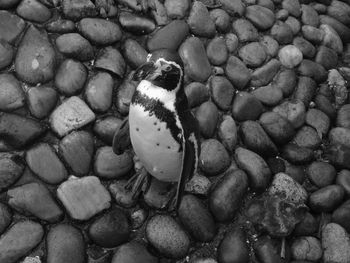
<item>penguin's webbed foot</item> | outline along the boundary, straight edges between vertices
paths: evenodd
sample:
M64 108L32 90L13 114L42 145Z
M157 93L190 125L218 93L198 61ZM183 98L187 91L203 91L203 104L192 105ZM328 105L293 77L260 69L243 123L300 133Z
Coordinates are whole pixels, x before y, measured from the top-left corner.
M142 190L144 184L147 183L149 175L145 168L143 168L138 171L130 178L125 186L125 187L127 190L131 190L132 194L132 198L135 199L138 197Z

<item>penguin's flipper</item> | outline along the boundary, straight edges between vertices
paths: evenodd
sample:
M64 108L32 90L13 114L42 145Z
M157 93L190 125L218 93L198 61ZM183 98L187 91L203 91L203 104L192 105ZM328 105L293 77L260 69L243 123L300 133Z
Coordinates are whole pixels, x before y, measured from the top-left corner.
M113 147L113 152L117 154L118 155L123 154L125 151L129 146L131 144L129 130L129 125L128 118L125 118L125 119L115 133L113 138L112 149Z

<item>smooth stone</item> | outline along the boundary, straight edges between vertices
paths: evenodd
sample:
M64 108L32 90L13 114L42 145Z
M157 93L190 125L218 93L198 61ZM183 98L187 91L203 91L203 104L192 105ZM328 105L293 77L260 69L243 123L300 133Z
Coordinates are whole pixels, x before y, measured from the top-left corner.
M61 137L65 136L65 135L74 130L82 127L95 120L95 114L91 110L85 103L85 102L78 97L72 96L66 100L54 110L50 117L51 128Z
M68 174L66 168L56 154L52 146L46 143L40 143L27 151L26 156L26 161L30 169L38 176L44 181L50 184L56 184L60 183L68 178Z
M20 213L26 215L33 215L38 218L45 221L52 223L58 222L63 216L63 212L57 203L51 195L49 191L43 184L35 183L29 183L6 191L9 199L7 204Z
M113 116L106 116L106 117L96 120L96 121L93 128L94 133L103 141L109 145L111 146L112 144L113 139L115 131L119 128L122 123L122 120L117 118Z
M31 114L35 117L39 119L42 119L48 116L55 107L57 103L58 98L58 94L56 90L49 86L40 86L38 87L34 87L30 88L27 92L27 104Z
M93 176L87 176L82 178L71 178L60 185L57 189L57 196L64 206L69 214L73 219L80 220L87 220L103 210L108 209L110 206L111 198L109 193L97 177Z
M0 70L1 70L7 67L11 64L15 53L14 54L14 49L6 40L2 39L0 39Z
M347 196L350 196L350 171L346 170L341 170L338 174L336 179L336 183L337 185L341 185L344 189Z
M0 110L3 111L13 111L24 106L25 100L25 95L21 87L21 85L19 81L11 74L0 74Z
M309 199L309 205L312 210L316 212L331 212L341 204L343 200L345 191L344 190L341 186L337 185L328 185L310 194Z
M323 262L328 263L336 262L339 263L346 263L350 261L350 242L349 235L344 228L339 225L335 223L329 223L322 228L322 238L323 258Z
M129 112L129 108L132 98L137 86L135 82L133 82L126 78L118 88L117 93L117 99L115 103L119 112L124 116L128 114Z
M110 74L103 72L99 72L88 80L85 89L85 97L87 102L91 109L97 112L105 112L112 106L113 90L114 82L112 77Z
M306 124L310 125L311 127L315 128L318 134L321 139L325 137L327 134L329 130L330 124L330 120L328 116L326 114L319 110L315 109L310 109L306 114ZM350 138L350 133L349 135L349 140ZM349 145L350 147L350 142Z
M133 165L133 161L131 156L126 152L120 155L116 155L113 151L112 147L108 146L104 146L99 148L96 152L94 159L94 170L97 176L101 177L103 179L117 179L127 174L132 169Z
M58 33L62 34L74 32L75 30L75 25L73 21L64 19L57 19L59 20L55 20L46 24L46 30L51 33Z
M260 37L260 43L263 47L264 46L266 52L268 56L268 58L273 57L275 57L277 54L279 49L279 45L277 41L270 36L266 35L264 37L263 35L261 39Z
M311 6L309 5L303 5L305 4L301 5L301 9L302 13L301 20L305 25L310 25L316 27L320 26L319 25L319 19L317 11Z
M246 18L252 22L254 26L261 30L266 30L272 27L275 21L275 16L273 12L269 9L265 7L257 5L251 5L246 8L246 10L245 14Z
M133 241L130 242L122 245L118 247L118 248L113 256L111 263L118 263L122 262L129 263L137 263L141 262L146 263L157 263L158 259L154 256L148 252L148 251L144 246L137 242Z
M24 164L21 159L20 156L13 154L1 153L0 156L0 192L4 191L5 190L17 181L22 175L24 171Z
M19 115L6 113L0 113L0 134L6 141L10 145L16 148L21 148L27 145L35 140L41 136L45 132L46 128L39 122L33 119L23 117Z
M341 127L335 127L329 131L328 137L331 144L338 144L343 145L347 147L350 147L350 129Z
M298 164L296 165L302 164L306 164L310 162L314 159L314 153L312 149L289 143L290 144L285 145L282 150L282 157L293 164Z
M295 99L303 102L305 106L305 108L307 108L314 97L316 93L317 86L316 82L312 79L308 77L299 76L298 83L296 89L295 89L293 98Z
M321 3L314 2L310 4L316 11L319 14L325 14L327 10L327 6L326 5Z
M281 21L277 21L273 26L271 29L271 36L280 44L288 44L292 42L293 40L293 32L289 25Z
M294 231L293 230L293 235L298 236L304 236L313 235L318 230L319 226L317 219L309 212L306 212L303 219L296 225Z
M213 136L215 131L218 120L219 114L218 110L214 103L210 101L209 101L202 103L197 110L195 116L198 122L200 132L205 138L209 138Z
M239 45L239 40L237 36L235 34L231 33L227 33L225 36L226 45L229 52L230 53L232 53L236 51Z
M280 9L276 14L276 19L278 20L285 21L289 16L289 12L285 9Z
M215 139L209 139L202 142L201 147L201 151L199 159L199 166L204 173L210 176L217 175L225 171L229 167L230 163L230 158L228 153L225 148L220 142Z
M166 49L177 50L181 44L189 34L189 26L185 21L181 20L174 20L154 33L147 43L147 47L149 51L152 51L165 48Z
M158 0L155 0L155 1L151 3L154 3L153 7L151 10L151 15L152 17L155 21L158 26L163 26L168 24L170 20L167 13L166 9L163 3ZM132 9L140 9L146 9L147 7L147 2L142 2L145 3L140 6L137 1L133 0L132 1L126 0L122 0L120 1L128 4L131 2L136 3L132 5L136 6L137 7Z
M192 108L199 106L210 98L210 93L209 88L205 85L199 82L192 82L185 86L184 90L188 100L189 107Z
M232 152L238 141L237 128L236 124L232 117L229 115L225 115L222 117L222 121L220 124L218 128L218 135L222 143L228 151Z
M78 0L80 1L74 0L63 0L62 3L62 9L64 16L75 21L87 17L93 17L97 15L97 11L95 5L89 0Z
M146 226L146 237L152 246L163 255L168 257L177 259L182 258L186 255L189 249L190 243L189 238L186 233L178 223L171 217L167 215L154 215L148 222Z
M111 46L102 49L98 52L95 63L95 68L105 70L116 75L120 78L122 78L123 77L126 70L126 64L123 57L119 51Z
M271 10L272 11L274 11L275 7L274 2L271 0L258 0L257 3L259 5L267 8Z
M332 120L334 120L335 119L337 114L334 106L330 100L325 96L320 94L319 94L315 96L314 101L317 109L321 110L323 112Z
M281 64L278 60L274 59L272 59L264 65L259 68L256 69L252 74L250 84L255 87L260 87L268 84L271 82L278 72L280 68ZM276 86L273 87L275 87L279 90ZM283 95L281 91L282 96L283 98Z
M330 3L332 4L328 6L327 11L327 15L328 15L334 18L345 25L348 26L350 25L350 14L349 16L350 10L349 3L344 2L335 0Z
M93 242L102 247L109 248L116 247L124 243L128 240L130 232L130 228L129 223L127 217L123 211L119 209L115 209L103 215L103 216L95 220L89 227L88 231L89 235Z
M284 144L291 140L294 137L295 133L294 127L292 125L287 119L280 115L274 112L267 112L262 114L259 120L260 123L266 132L276 144Z
M258 42L252 42L248 44L243 46L238 52L239 56L247 66L256 67L258 67L262 65L266 59L267 55L263 46Z
M320 46L315 58L315 62L320 64L321 65L327 70L332 69L336 67L338 63L338 57L336 51L335 51L332 49L325 46Z
M218 263L245 263L249 262L249 248L247 244L247 237L245 232L240 227L235 227L233 230L226 232L224 237L220 243L218 249Z
M316 262L322 258L323 252L321 245L321 243L317 238L310 236L303 236L305 237L300 237L294 240L291 246L291 251L292 257L296 260L308 260L314 262Z
M243 16L245 9L245 7L241 0L235 1L225 0L221 0L220 2L222 5L223 9L227 11L231 16L239 16L239 17Z
M133 14L128 12L121 12L119 15L119 22L121 26L124 30L132 33L136 35L141 35L148 34L154 31L156 27L155 23L152 20L142 16Z
M48 38L48 34L43 31L40 31L32 25L28 29L22 39L18 48L15 60L15 70L18 77L23 81L32 84L44 83L54 78L55 58L55 51Z
M163 209L167 207L170 202L171 198L170 189L171 191L171 184L168 182L161 181L157 179L153 177L152 176L150 184L146 192L144 192L143 198L146 204L150 207L158 209Z
M228 60L226 65L225 70L226 75L228 78L237 89L242 90L247 85L251 78L251 73L244 63L238 58L234 56L230 56Z
M326 149L326 155L331 163L337 167L337 168L341 168L350 169L350 163L348 162L350 154L350 147L344 146L345 145L341 145L337 144L339 145L332 145L327 148L329 149Z
M210 13L209 13L211 18L214 22L217 31L222 33L227 32L230 26L230 16L225 10L218 8L210 11Z
M204 204L198 198L193 195L185 195L182 199L181 203L178 210L178 214L181 221L185 228L191 235L195 239L200 242L208 242L212 240L215 236L216 232L216 228L214 220L212 216Z
M0 234L3 234L4 232L11 223L12 221L12 212L8 206L2 203L0 203Z
M249 180L249 185L253 191L261 191L265 190L269 183L271 178L271 172L268 166L262 157L255 153L247 149L241 147L236 148L234 157L239 167L247 173Z
M135 206L137 202L137 198L133 197L133 194L131 190L127 189L126 190L127 180L119 180L114 183L113 183L109 186L109 190L111 193L117 204L123 207L128 208Z
M164 3L168 16L172 19L181 19L185 17L189 10L191 1L186 0L166 0Z
M44 229L40 224L30 220L21 221L17 222L9 228L7 232L1 236L0 241L0 263L11 263L18 262L19 259L26 255L34 248L39 244L42 239L44 235Z
M130 38L129 38L125 40L123 48L123 54L125 58L129 65L130 65L134 68L136 68L140 66L146 62L148 53L147 52L144 48L144 47L140 45L137 41Z
M20 4L17 6L16 11L18 15L27 20L33 21L34 22L41 23L45 22L51 18L51 11L44 5L39 1L35 0L22 0Z
M0 8L3 9L8 9L12 7L17 5L20 1L21 0L1 0L0 3Z
M52 227L49 231L46 240L47 251L46 262L49 263L61 263L68 262L83 263L85 258L85 247L83 235L80 230L73 226L66 224L59 224Z
M285 20L285 24L289 26L293 33L293 35L297 35L300 31L302 26L301 25L300 21L294 17L290 16Z
M195 1L192 5L191 11L188 18L187 22L192 33L197 36L202 37L212 38L215 34L216 33L214 21L210 18L209 12L203 3L199 1Z
M275 240L273 240L268 236L260 236L254 244L254 249L256 257L258 258L261 263L283 263L286 261L280 257L280 249L276 244ZM286 250L289 251L289 247L287 245Z
M92 46L89 41L77 33L69 33L61 35L56 39L56 46L59 51L66 56L72 58L77 59L81 61L86 61L90 60L94 58L94 51Z
M251 22L245 19L241 18L235 20L232 25L234 31L237 35L240 42L247 42L258 41L259 37L258 31L257 30Z
M334 50L339 54L341 54L343 51L343 43L338 33L334 30L332 26L326 24L322 24L321 26L320 24L320 29L323 30L324 34L322 44Z
M294 128L298 128L302 126L303 125L305 121L305 117L306 113L305 106L303 102L299 100L293 100L289 101L286 101L279 105L274 108L273 107L273 112L275 112L284 117L289 121L290 121Z
M335 168L331 165L330 164L325 162L316 161L312 163L307 167L306 172L310 181L318 187L321 188L330 185L335 181L337 173Z
M293 68L300 64L303 59L303 55L301 51L296 46L292 45L287 45L280 49L280 50L278 54L279 58L280 61L283 66L289 68Z
M263 111L263 107L260 101L253 95L247 92L240 92L236 94L236 95L233 102L232 113L234 119L238 121L253 120L255 120L259 118Z
M276 76L273 81L272 84L272 85L277 87L282 90L283 96L285 97L289 97L293 92L297 83L297 76L294 70L290 69L282 69Z
M293 45L298 48L301 52L303 57L308 58L310 58L309 59L314 57L316 53L316 48L308 41L302 37L295 37L293 41Z
M281 90L277 87L273 85L269 85L267 86L261 87L253 91L252 93L259 101L265 105L270 106L274 106L281 102L283 98L283 94Z
M0 32L1 38L11 44L14 44L16 40L21 34L25 28L26 26L26 22L21 18L16 15L4 10L0 10L0 23L1 27L0 28Z
M207 55L210 63L213 65L220 65L226 62L226 61L228 57L228 51L226 45L225 39L220 37L216 37L209 42L206 48Z
M56 73L55 80L55 85L61 94L62 92L66 96L71 96L76 94L80 92L84 86L88 73L86 67L80 62L71 59L67 59L62 62L58 69Z
M214 77L210 79L211 94L213 99L215 103L220 109L225 110L229 110L232 104L232 100L235 92L235 90L231 83L229 82L227 78L220 76L214 76Z
M332 27L338 34L344 43L348 43L350 40L350 28L345 25L338 20L332 17L325 15L320 15L320 23L322 24L326 24Z
M209 77L211 73L211 69L207 55L203 44L200 39L194 37L190 37L183 42L179 49L179 54L181 58L184 63L184 67L185 73L192 79L199 82L205 82Z
M301 14L301 6L298 0L283 0L282 5L283 8L287 10L290 14L296 17L299 17Z
M86 131L73 131L73 132L64 137L60 142L59 147L59 151L65 162L71 169L74 175L80 176L87 175L89 172L90 165L94 149L94 139L92 135Z
M323 41L324 35L325 34L323 30L317 28L309 25L303 25L301 31L302 29L302 34L305 39L317 45L321 43Z
M233 219L241 204L243 199L247 192L248 188L248 178L245 172L241 170L228 169L216 184L212 187L209 198L209 207L211 212L214 216L217 221L222 222L227 222Z
M347 200L332 213L332 222L336 223L343 227L348 233L350 229L350 201L348 200Z
M346 104L342 106L338 111L336 122L336 123L338 127L342 127L350 129L350 104Z

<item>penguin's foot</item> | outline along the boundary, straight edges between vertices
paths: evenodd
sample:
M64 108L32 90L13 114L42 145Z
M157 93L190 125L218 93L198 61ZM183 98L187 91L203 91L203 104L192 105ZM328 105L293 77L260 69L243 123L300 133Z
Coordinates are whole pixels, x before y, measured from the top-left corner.
M131 190L133 199L137 198L140 193L145 182L150 181L148 180L147 180L149 176L147 171L145 170L147 169L142 168L137 172L130 178L125 186L126 189Z

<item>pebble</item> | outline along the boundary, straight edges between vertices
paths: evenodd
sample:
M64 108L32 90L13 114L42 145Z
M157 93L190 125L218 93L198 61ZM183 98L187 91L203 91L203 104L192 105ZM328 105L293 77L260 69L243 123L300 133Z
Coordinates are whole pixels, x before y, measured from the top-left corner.
M310 213L308 212L306 212L302 220L296 225L294 230L293 233L296 236L305 236L312 235L317 232L319 227L317 219Z
M235 92L235 90L231 83L229 82L227 78L220 76L215 76L210 79L211 94L214 101L217 106L222 110L229 110L232 104L233 97Z
M315 58L315 62L320 64L321 65L327 70L332 69L336 67L338 63L338 57L336 51L325 46L320 46L317 53Z
M228 13L225 10L217 8L218 9L214 9L209 12L210 16L210 17L214 22L217 31L222 33L227 32L230 26L230 17Z
M231 33L227 33L225 36L226 45L229 52L230 53L232 53L236 51L239 45L239 41L237 36L235 34Z
M5 190L14 183L22 176L24 169L24 165L20 157L20 156L14 154L0 153L0 192L4 191Z
M134 68L136 68L140 66L146 62L148 52L144 49L144 47L140 45L137 41L130 38L129 38L125 40L123 47L123 54L129 65L130 65Z
M259 87L269 84L279 71L281 64L278 60L274 59L272 59L264 65L254 71L251 76L251 80L250 83L252 86ZM278 92L282 95L283 95L282 92ZM274 88L278 88L275 85ZM277 89L280 90L282 89Z
M236 227L232 230L227 232L221 242L218 248L218 261L221 263L245 263L249 262L250 254L245 231L238 227Z
M36 27L32 25L28 29L22 39L18 48L15 60L15 70L18 77L23 81L32 84L44 83L50 80L54 77L55 59L55 51L53 47L49 41L47 34L43 31L39 31Z
M90 165L94 149L94 139L92 135L86 131L74 131L69 134L62 139L59 144L59 151L65 162L71 169L74 175L79 176L83 176L89 174Z
M245 146L249 149L255 152L260 155L265 156L272 156L276 155L278 151L276 146L265 132L261 125L257 122L248 120L240 124L240 131L241 139Z
M247 42L258 41L259 37L258 31L257 30L251 22L245 19L241 18L235 20L232 25L234 31L237 35L240 42Z
M168 16L172 19L180 19L184 18L186 14L187 14L190 7L190 2L187 0L182 0L178 1L174 0L166 0L164 3Z
M145 192L143 197L146 204L151 207L158 209L165 209L170 202L171 198L171 184L168 182L161 181L157 179L153 177L152 176L150 184Z
M291 177L296 181L301 184L303 184L306 178L304 171L304 167L302 166L294 165L285 160L282 161L284 161L285 169L285 173L289 175Z
M266 30L272 27L275 21L275 16L273 12L269 9L265 7L258 5L251 5L246 8L246 10L245 14L246 18L252 22L254 26L261 30Z
M252 93L259 101L265 105L270 106L274 106L278 104L282 101L283 97L283 93L282 93L281 89L273 85L269 85L267 86L261 87L253 91Z
M188 181L185 186L185 191L192 194L198 195L207 196L211 186L211 182L206 176L195 173L191 179L191 180Z
M279 9L281 10L277 11L275 15L277 20L285 21L289 16L289 12L285 9Z
M290 16L285 20L285 24L289 26L293 33L293 35L297 35L300 32L301 28L301 24L299 20L291 16Z
M321 111L317 109L309 109L306 114L306 124L310 125L312 127L316 130L318 134L321 139L325 137L328 133L330 126L330 120L328 116L324 113ZM350 138L350 133L349 135L349 140Z
M167 215L155 215L147 222L146 229L146 238L154 248L162 254L167 257L178 259L186 256L189 249L190 243L189 238L186 233L178 223L171 217Z
M123 57L117 49L110 46L100 50L97 55L95 63L95 68L105 70L111 73L116 74L119 78L123 78L126 69L126 65Z
M212 65L216 65L218 66L226 62L228 57L228 51L226 45L225 39L220 37L216 37L209 42L206 48L207 56L209 60L209 61Z
M91 110L85 103L85 102L76 96L72 96L66 100L54 110L50 117L50 122L52 130L54 131L61 137L76 129L78 129L95 120L95 114Z
M338 1L333 1L332 0L331 5L328 6L327 11L327 15L328 15L334 18L345 25L349 25L350 23L350 15L349 17L350 8L348 4L349 3Z
M339 225L335 223L330 223L322 228L322 247L324 252L323 255L323 261L326 263L337 262L342 263L346 263L350 261L350 242L349 235L344 228Z
M328 137L331 144L339 144L343 145L347 147L350 147L350 129L345 128L341 127L336 127L332 129L331 129Z
M119 180L114 183L113 183L109 186L109 190L114 198L117 204L123 207L129 208L135 206L137 201L137 198L133 198L133 194L131 190L127 189L126 188L127 182L128 184L127 180Z
M307 108L315 95L317 87L317 85L314 80L308 77L299 76L298 83L296 88L294 92L294 99L304 102L305 108Z
M18 4L20 0L4 0L0 2L0 8L3 9L7 9L12 7Z
M293 92L297 83L297 76L294 70L290 69L282 69L276 76L273 81L272 84L282 90L284 98L290 96Z
M261 114L263 110L263 107L260 101L253 95L247 92L240 92L236 94L236 95L233 102L232 113L233 116L235 120L240 121L250 120L254 120L258 119Z
M326 114L331 120L335 119L337 113L335 108L329 99L325 96L321 94L318 94L314 99L314 100L316 107L317 108Z
M4 10L0 10L0 24L2 25L0 29L0 34L4 40L11 44L14 44L16 40L21 34L25 28L26 26L26 22L22 19L16 15Z
M57 190L57 196L64 206L69 214L73 219L80 220L87 220L101 211L110 207L111 198L109 193L103 186L98 178L94 176L86 176L82 178L71 178L60 185Z
M120 246L118 248L113 256L111 263L127 262L128 263L137 263L141 262L146 263L157 263L158 259L149 253L147 249L142 245L137 242L133 241L128 243L127 243Z
M99 72L88 80L85 89L85 97L87 102L91 109L97 112L105 112L112 106L113 90L114 83L113 79L111 75L105 72Z
M296 17L299 17L301 14L301 6L298 0L283 0L282 3L282 7L287 10L290 14Z
M337 126L340 127L346 128L350 129L350 104L346 104L342 106L338 111L336 122Z
M166 49L177 50L181 44L189 34L189 26L185 21L181 20L174 20L167 25L161 28L148 40L147 44L148 50L152 52L152 51L160 49Z
M243 16L245 9L245 7L241 0L235 1L225 0L221 0L222 8L228 12L231 16L239 16L239 17Z
M332 27L338 34L344 43L348 43L349 40L350 42L350 28L343 24L338 20L332 17L325 15L319 15L320 21L321 24L326 24Z
M336 223L343 227L348 233L350 229L350 201L348 200L347 200L333 212L332 217L332 222Z
M199 166L204 173L210 176L218 175L226 170L230 165L231 160L229 155L224 146L220 142L215 139L209 139L202 142L201 147L201 151L199 159Z
M27 92L27 103L30 113L35 117L39 119L42 119L48 116L52 111L56 105L57 103L58 98L58 94L56 90L50 86L47 86L43 85L45 86L34 87L30 88Z
M305 111L305 107L302 101L298 100L293 100L289 101L286 101L282 103L274 108L273 107L273 112L277 113L288 120L292 124L294 128L298 128L300 127L304 124L306 112Z
M228 169L216 184L212 187L209 198L209 205L211 213L212 213L217 221L222 222L232 221L241 204L243 199L247 192L248 188L248 178L245 172L241 170Z
M346 146L342 145L332 145L327 149L326 150L326 155L330 162L338 168L341 168L350 169L350 163L348 162L350 154L350 148Z
M37 121L33 119L23 117L19 115L6 113L0 113L0 135L5 139L8 144L16 148L22 148L41 136L46 130L44 126L43 126Z
M129 106L131 102L132 98L133 95L136 88L136 84L133 82L127 79L122 82L122 84L118 87L117 94L117 100L115 103L119 112L123 115L127 115L129 111Z
M271 36L280 44L288 44L292 42L293 40L293 32L289 25L281 21L277 21L273 26L271 29Z
M309 197L309 205L312 210L316 212L331 212L333 211L342 203L344 195L344 190L341 186L337 185L329 185L327 186L322 188L312 193Z
M202 202L198 198L193 195L185 195L182 199L178 212L179 217L186 230L190 233L193 238L200 242L209 242L215 237L216 233L216 228L214 220L212 216L208 210Z
M323 252L322 250L321 243L317 238L310 236L303 236L305 237L300 237L294 240L291 246L291 252L293 259L298 260L310 260L308 261L316 262L320 260L322 256Z
M5 40L4 39L0 39L0 70L4 69L5 68L11 64L14 56L14 50L12 46Z
M79 20L85 17L93 17L97 15L97 11L94 4L89 0L81 0L78 2L74 0L63 0L62 3L62 9L64 16L75 21Z
M94 51L92 46L89 41L77 33L69 33L61 35L56 39L56 46L59 51L66 56L70 58L76 59L82 61L86 61L90 60L94 58Z
M238 58L234 56L230 56L228 59L225 69L225 72L228 78L237 89L242 90L247 85L251 78L251 73L244 63Z
M322 39L322 44L334 50L339 54L343 52L343 44L341 39L337 32L334 30L332 26L326 24L322 24L321 26L320 24L320 29L323 30L324 34L323 41Z
M280 49L280 50L278 54L279 58L280 61L282 65L288 68L293 68L300 64L303 59L303 54L296 46L292 45L287 45Z
M307 167L306 172L311 182L320 188L330 185L335 181L336 175L337 173L334 167L328 163L319 161L316 161L312 163Z
M77 61L71 59L67 59L62 62L59 67L56 73L55 80L55 85L60 92L67 96L71 96L76 94L80 92L84 86L88 73L86 67L81 63Z
M207 87L203 84L199 82L192 82L186 86L185 87L185 93L188 99L188 103L190 108L196 107L200 105L206 101L210 98L210 93L208 87Z
M314 44L319 44L323 41L324 33L322 30L312 26L308 25L303 25L301 29L302 30L302 34L304 38Z
M256 257L260 260L261 263L281 263L285 262L280 256L280 249L277 248L275 242L270 237L266 236L262 236L256 241L254 245L254 249ZM285 249L289 249L288 247Z
M79 229L73 226L66 224L59 224L52 227L49 231L46 239L47 253L46 263L61 263L68 262L83 263L85 260L85 248L84 239L82 234Z
M185 74L195 81L202 82L206 81L209 77L211 73L211 69L209 61L203 44L199 38L194 37L190 37L183 42L179 49L179 54L181 58L184 63Z
M234 157L239 167L247 173L249 179L250 185L253 191L263 191L268 185L270 181L271 177L271 172L268 166L262 157L255 153L247 149L241 147L236 148Z
M41 23L45 22L51 18L51 11L44 5L39 1L35 0L28 0L24 1L20 1L22 2L17 6L16 11L18 15L27 20L33 21L34 22Z
M187 22L189 26L192 33L197 36L211 38L215 35L216 32L215 27L214 21L210 18L209 12L203 3L199 1L195 1L192 5L191 11L189 15L188 20Z
M314 159L314 153L312 149L289 143L290 144L285 145L282 150L282 157L284 158L293 164L298 164L296 165L302 164L306 164L310 162Z
M12 213L9 207L6 205L2 203L0 203L0 234L3 234L7 227L11 224L12 220Z
M267 55L263 46L258 42L252 42L250 43L245 45L241 48L240 49L238 53L240 58L241 58L246 65L253 67L258 67L262 65L266 59Z
M213 136L218 122L219 113L217 108L214 103L210 101L205 101L207 102L202 103L197 110L195 116L198 122L200 132L205 138L209 138Z
M44 234L44 229L40 224L30 220L26 220L24 221L20 221L11 226L6 233L1 236L0 241L0 261L3 263L9 263L18 262L19 259L29 253L33 248L37 246L42 239Z
M63 212L54 199L51 195L49 191L43 184L35 183L30 183L17 187L13 188L7 191L8 199L9 197L8 203L12 208L16 210L20 213L26 215L33 215L38 218L46 221L50 223L54 223L59 221L63 217Z
M152 20L142 16L137 15L127 12L121 12L119 16L119 21L121 26L124 30L132 33L136 35L141 35L148 34L154 31L156 27L155 23Z
M306 25L310 25L316 27L320 26L319 25L319 19L318 14L315 9L311 6L302 4L301 7L302 14L301 19L302 23Z
M309 59L314 57L316 53L316 48L308 41L302 37L295 37L293 41L293 45L298 48L301 52L303 57L308 58L310 58Z
M112 147L108 146L104 146L97 149L95 156L94 165L94 170L97 176L101 177L103 179L117 179L129 173L133 166L133 161L131 156L126 152L120 155L116 155L113 151Z
M12 74L8 74L4 73L6 74L0 74L0 110L5 111L13 111L24 106L25 98L24 93L22 89L19 81Z
M266 35L260 38L260 43L263 47L264 46L266 52L268 56L268 58L271 57L275 57L277 54L279 49L279 45L277 41L271 37L267 35Z
M222 121L220 124L218 128L218 135L222 143L229 152L233 151L237 143L238 139L237 130L237 126L235 122L231 116L229 115L225 115L222 117Z
M350 172L347 170L341 170L338 174L336 180L336 184L338 185L340 185L344 188L345 192L345 193L348 197L350 194Z
M119 209L115 209L106 213L101 217L95 220L89 227L88 231L89 235L93 242L102 247L109 248L115 247L120 245L124 243L128 240L130 232L129 227L130 229L129 223L127 217L123 211Z
M75 25L73 21L64 19L57 19L59 20L55 20L46 24L46 26L45 26L47 31L53 33L58 33L62 34L74 32L75 30Z

